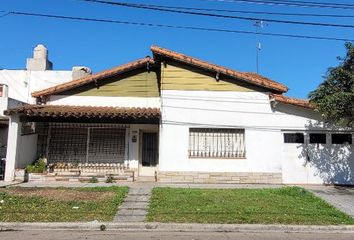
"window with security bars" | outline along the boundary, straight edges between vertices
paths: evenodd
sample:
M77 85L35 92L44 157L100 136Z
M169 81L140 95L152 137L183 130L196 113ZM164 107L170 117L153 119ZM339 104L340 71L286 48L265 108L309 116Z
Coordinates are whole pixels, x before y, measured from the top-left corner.
M107 124L77 124L63 123L43 124L38 124L37 133L38 131L38 155L45 156L47 157L49 163L58 163L62 162L75 163L122 163L125 158L125 135L126 129L124 126L120 126Z
M222 128L224 129L212 128L189 128L189 157L202 158L245 158L245 129L230 129Z

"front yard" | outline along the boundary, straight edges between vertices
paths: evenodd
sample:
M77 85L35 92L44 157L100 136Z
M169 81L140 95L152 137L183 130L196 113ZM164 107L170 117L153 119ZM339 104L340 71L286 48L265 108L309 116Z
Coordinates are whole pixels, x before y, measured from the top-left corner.
M148 217L148 221L190 223L191 222L202 223L235 223L240 224L244 223L255 224L312 224L316 225L337 224L354 224L354 219L334 208L324 201L318 198L311 193L301 188L295 187L284 187L277 189L194 189L170 188L155 188L152 195Z
M102 221L111 221L128 190L128 187L105 187L83 188L29 188L13 187L0 189L0 221L9 222L50 222L91 221L95 220Z

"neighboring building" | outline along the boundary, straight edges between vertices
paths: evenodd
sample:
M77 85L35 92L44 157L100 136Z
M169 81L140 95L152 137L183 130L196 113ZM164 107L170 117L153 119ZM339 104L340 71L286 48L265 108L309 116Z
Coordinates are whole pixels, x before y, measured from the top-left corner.
M85 176L111 174L122 176L132 173L139 178L149 176L161 182L228 183L271 183L320 184L325 183L354 184L353 130L338 128L324 124L320 116L307 101L287 97L282 95L288 90L286 86L254 73L239 72L159 47L152 46L153 58L148 57L95 74L32 93L38 104L10 109L5 113L11 117L7 156L6 181L14 180L16 168L23 168L39 156L46 157L50 168L48 179L59 179L68 173L78 178ZM30 135L20 135L27 125L35 126Z
M13 70L1 69L0 72L0 158L6 158L6 152L8 129L8 117L3 114L4 110L26 104L36 104L36 99L31 97L31 92L57 85L58 84L72 80L75 77L83 72L81 69L88 70L82 66L79 70L78 67L74 67L72 71L57 71L52 69L53 64L48 59L48 51L44 45L38 45L34 48L33 57L28 59L27 58L26 70Z

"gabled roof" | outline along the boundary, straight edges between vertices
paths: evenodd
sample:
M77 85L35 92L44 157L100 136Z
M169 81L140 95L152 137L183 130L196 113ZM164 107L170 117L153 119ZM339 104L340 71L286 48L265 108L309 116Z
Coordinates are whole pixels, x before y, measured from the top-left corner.
M147 57L122 65L118 66L114 68L102 71L98 73L74 80L63 83L46 89L38 91L32 93L32 97L41 97L55 94L75 88L86 84L91 82L95 82L115 75L124 73L144 66L149 63L152 64L154 63L154 60L149 57Z
M72 118L100 118L117 119L115 118L124 119L130 118L135 119L158 119L160 116L160 110L157 108L144 108L112 107L83 106L59 105L26 105L6 110L4 111L5 115L21 114L22 116L33 117Z
M217 65L208 62L192 57L176 52L163 48L156 46L152 46L151 50L155 56L162 56L190 65L207 70L211 71L215 71L216 73L223 74L230 77L239 79L244 81L267 89L272 90L272 92L281 93L287 92L288 88L284 85L274 81L255 73L247 72L241 72L237 71Z
M289 89L284 85L274 81L255 73L247 72L241 72L237 71L217 65L173 51L156 46L152 46L151 50L156 58L164 57L190 65L199 68L210 71L243 81L269 90L274 93L283 93ZM147 57L129 63L88 76L57 85L43 90L37 91L32 93L32 96L37 98L60 93L78 87L82 86L91 82L96 82L115 75L124 73L141 67L147 64L154 64L156 60Z
M295 98L283 96L284 95L274 94L270 94L270 97L274 99L276 101L285 104L287 104L302 107L306 108L313 109L314 107L309 101L302 99Z

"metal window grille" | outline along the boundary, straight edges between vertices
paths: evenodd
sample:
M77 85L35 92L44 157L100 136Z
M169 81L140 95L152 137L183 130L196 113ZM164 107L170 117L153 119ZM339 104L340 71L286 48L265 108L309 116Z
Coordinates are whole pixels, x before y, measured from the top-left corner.
M126 126L114 124L85 124L63 123L40 123L37 128L38 138L38 155L46 156L48 160L48 163L59 163L63 162L70 163L123 163L125 159L125 140Z
M245 133L244 129L228 129L206 128L190 128L189 133L189 157L204 158L245 158L245 142L244 137Z

